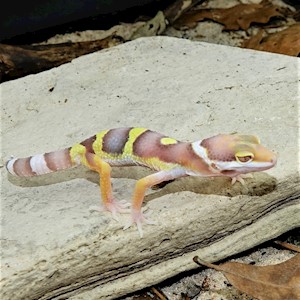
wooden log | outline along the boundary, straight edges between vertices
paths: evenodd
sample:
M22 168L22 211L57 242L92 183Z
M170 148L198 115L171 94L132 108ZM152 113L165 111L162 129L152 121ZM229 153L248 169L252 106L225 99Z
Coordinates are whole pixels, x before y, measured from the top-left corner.
M71 61L75 58L85 54L94 52L99 50L117 45L124 42L122 38L117 36L112 36L105 39L85 42L39 45L23 45L17 46L2 44L0 44L0 82L18 78L24 76L41 72Z

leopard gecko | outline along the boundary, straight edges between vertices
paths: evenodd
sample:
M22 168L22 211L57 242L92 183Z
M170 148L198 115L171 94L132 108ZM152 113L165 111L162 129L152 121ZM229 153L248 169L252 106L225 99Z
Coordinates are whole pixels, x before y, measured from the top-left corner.
M114 199L112 194L111 177L111 167L120 166L138 165L150 168L156 172L138 180L135 186L131 207L131 221L126 228L136 223L140 236L143 236L142 223L152 223L142 212L142 205L146 190L156 184L185 176L229 176L234 184L237 181L244 182L242 178L251 175L246 173L267 170L276 164L277 159L275 154L260 144L258 138L252 135L222 134L193 142L182 142L146 128L139 128L129 127L127 128L119 128L103 131L69 148L23 158L13 158L6 163L7 171L13 175L23 177L36 176L69 168L81 164L99 173L103 209L111 212L114 218L119 213L123 213L128 210L128 204Z

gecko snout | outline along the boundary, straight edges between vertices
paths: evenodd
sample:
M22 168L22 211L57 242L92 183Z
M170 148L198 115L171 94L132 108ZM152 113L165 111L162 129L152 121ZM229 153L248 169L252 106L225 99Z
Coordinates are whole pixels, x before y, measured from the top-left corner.
M270 162L274 167L276 165L277 161L277 156L275 154L271 157Z

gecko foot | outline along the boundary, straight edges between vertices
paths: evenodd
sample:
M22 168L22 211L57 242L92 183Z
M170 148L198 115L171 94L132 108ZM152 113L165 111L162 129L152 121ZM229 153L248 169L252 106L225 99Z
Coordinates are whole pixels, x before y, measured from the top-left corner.
M104 205L105 204L98 206L90 206L89 209L91 211L95 211L102 212L107 211L111 212L113 219L116 219L114 220L119 221L119 219L118 214L129 213L130 213L130 209L128 207L131 205L125 200L117 201L113 200L113 201L108 203Z
M147 215L143 214L142 211L132 211L130 220L123 228L124 231L133 225L136 224L140 236L142 239L143 235L142 224L144 223L152 225L154 225L157 223L149 218L150 213L147 213Z
M232 183L232 185L236 183L236 182L240 182L243 185L245 185L245 183L244 179L247 178L253 178L253 175L250 173L246 173L248 174L240 174L236 176L232 177L231 185Z

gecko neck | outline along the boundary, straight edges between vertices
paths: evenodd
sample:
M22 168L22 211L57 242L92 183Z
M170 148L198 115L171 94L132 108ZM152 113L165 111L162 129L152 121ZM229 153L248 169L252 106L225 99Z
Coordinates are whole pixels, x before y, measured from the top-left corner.
M199 149L198 145L200 145L201 141L190 143L183 143L181 148L177 155L178 163L185 167L188 175L197 176L214 176L218 175L219 171L215 170L210 167L210 162L207 157L204 149Z

